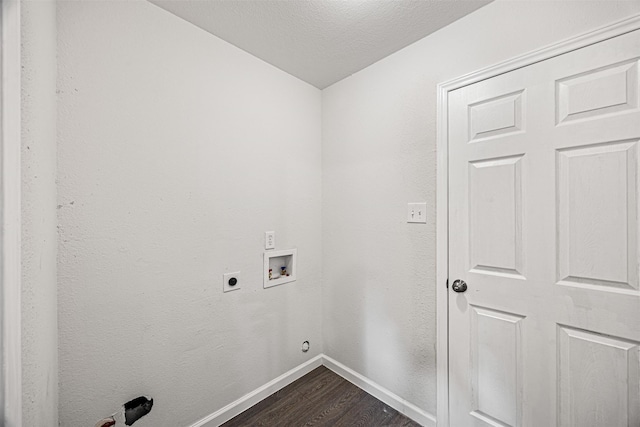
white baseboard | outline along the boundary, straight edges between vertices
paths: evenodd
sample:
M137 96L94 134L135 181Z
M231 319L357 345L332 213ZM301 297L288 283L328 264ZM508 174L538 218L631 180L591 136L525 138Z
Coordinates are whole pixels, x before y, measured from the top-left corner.
M419 408L396 395L390 391L328 356L321 354L296 367L273 380L193 424L188 427L217 427L248 409L259 402L320 366L323 365L384 403L425 427L436 427L436 418L431 414Z
M374 382L368 378L360 374L340 363L328 356L322 355L323 365L384 403L425 427L436 427L436 418L431 414L421 409Z
M320 366L322 365L322 355L317 356L285 373L264 385L240 398L217 411L203 418L189 427L217 427L248 409L259 402Z

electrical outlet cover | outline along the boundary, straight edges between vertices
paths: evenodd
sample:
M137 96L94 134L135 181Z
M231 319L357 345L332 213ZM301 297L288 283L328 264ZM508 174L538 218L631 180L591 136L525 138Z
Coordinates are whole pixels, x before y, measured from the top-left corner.
M274 249L275 247L275 231L269 231L265 232L265 249Z
M223 277L223 292L228 292L240 289L241 285L240 275L240 271L236 272L233 272L224 274ZM231 285L230 286L229 281L235 277L236 281L235 285Z

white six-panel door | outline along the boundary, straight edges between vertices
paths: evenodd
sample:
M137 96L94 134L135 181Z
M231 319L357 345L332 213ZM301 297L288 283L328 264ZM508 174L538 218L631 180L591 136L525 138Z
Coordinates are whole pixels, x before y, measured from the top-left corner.
M449 92L449 279L466 281L467 292L456 293L449 286L449 390L451 426L548 426L605 427L640 426L640 300L639 269L640 31L636 31Z

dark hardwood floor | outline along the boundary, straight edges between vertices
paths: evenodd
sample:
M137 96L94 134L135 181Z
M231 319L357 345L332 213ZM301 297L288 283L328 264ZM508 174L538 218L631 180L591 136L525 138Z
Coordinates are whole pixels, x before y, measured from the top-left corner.
M417 423L411 420L326 368L322 366L265 399L221 426L224 427L253 426L293 426L333 426L366 427L396 426L419 427Z

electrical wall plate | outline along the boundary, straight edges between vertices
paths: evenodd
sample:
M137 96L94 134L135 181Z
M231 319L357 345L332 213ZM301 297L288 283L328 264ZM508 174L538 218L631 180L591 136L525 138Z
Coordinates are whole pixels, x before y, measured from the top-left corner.
M265 233L265 249L275 249L275 231L268 231L266 232Z
M297 249L288 249L290 250L270 251L264 252L264 288L267 288L295 281L297 272L296 263L297 253ZM282 276L282 267L285 268L286 274ZM270 278L269 272L270 268L272 270L272 274Z
M228 292L241 289L240 282L240 271L236 272L226 273L223 276L223 292ZM235 283L234 280L232 280L235 279Z
M408 203L407 210L407 223L426 223L426 202L420 202L418 203Z

